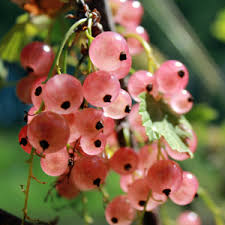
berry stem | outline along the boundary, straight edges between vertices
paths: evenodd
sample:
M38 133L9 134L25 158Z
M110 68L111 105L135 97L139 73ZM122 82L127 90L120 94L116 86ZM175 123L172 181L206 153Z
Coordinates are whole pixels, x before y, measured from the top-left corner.
M133 33L128 33L130 34L123 35L127 38L134 38L140 42L140 43L143 47L147 55L148 61L148 68L149 72L154 73L155 69L157 69L159 66L153 54L152 48L150 46L141 36Z
M57 52L53 63L48 75L47 79L43 82L44 84L52 77L55 66L57 69L57 71L61 73L61 70L59 64L61 55L64 48L67 42L78 26L79 26L84 23L89 19L86 18L82 18L84 19L81 19L73 24L70 28L65 35L63 40Z
M41 113L44 109L45 106L44 101L42 101L40 106L39 109L34 113L37 114Z
M83 207L82 213L84 221L85 221L85 225L88 225L93 223L93 221L92 216L91 218L88 214L87 203L88 202L87 198L83 192L81 192L82 201Z
M103 199L103 207L105 208L108 203L110 202L109 197L109 195L102 185L99 186L99 191L102 195Z
M225 225L224 220L223 222L222 215L223 215L221 209L217 207L216 203L212 200L206 190L203 189L205 188L199 187L198 194L202 199L205 204L213 214L215 219L216 225Z
M24 225L26 218L28 218L27 213L28 202L29 194L30 186L32 177L32 173L33 161L35 149L33 147L30 155L30 157L27 161L27 162L29 165L29 169L27 183L25 191L25 201L24 205L23 212L24 213L21 225Z

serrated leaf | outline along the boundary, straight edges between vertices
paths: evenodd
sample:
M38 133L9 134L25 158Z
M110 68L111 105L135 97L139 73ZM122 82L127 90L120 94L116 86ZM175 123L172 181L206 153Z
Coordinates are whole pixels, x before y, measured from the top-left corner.
M151 142L159 139L163 136L173 150L180 152L185 152L189 153L192 158L193 154L184 142L185 138L191 137L189 130L192 129L190 124L184 116L180 116L173 113L170 109L167 104L162 101L157 101L150 95L146 93L141 93L139 96L140 100L139 113L141 115L142 119L143 126L145 127L147 136Z

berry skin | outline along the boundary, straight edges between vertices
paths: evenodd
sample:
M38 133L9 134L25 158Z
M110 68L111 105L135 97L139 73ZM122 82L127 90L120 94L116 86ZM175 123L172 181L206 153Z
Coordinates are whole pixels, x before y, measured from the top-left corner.
M132 149L130 148L120 148L120 149L116 151L112 157L109 162L110 166L113 170L119 174L124 175L130 174L134 172L137 168L139 160L137 153Z
M136 72L129 78L128 85L128 90L132 97L135 101L140 102L140 100L138 96L143 92L147 92L152 95L157 97L158 91L157 85L155 77L150 73L147 71L141 70Z
M108 224L113 225L130 225L134 219L136 214L134 209L133 209L126 196L119 196L115 198L107 205L107 206L105 210L105 216L108 223Z
M189 74L187 69L181 62L174 60L171 60L164 62L155 73L154 75L156 79L158 85L159 91L165 94L166 95L174 95L186 87L189 79Z
M84 82L83 86L83 90L84 96L89 103L95 106L100 107L107 106L114 102L118 96L120 91L120 85L119 81L115 76L111 75L107 72L103 71L98 71L88 75Z
M108 173L108 168L103 159L97 156L94 156L90 157L86 157L82 158L77 161L76 162L72 170L71 175L71 179L72 181L79 189L84 191L94 189L99 187L105 180Z
M46 151L50 153L56 152L65 147L69 138L70 132L68 124L64 118L60 115L53 112L46 111L48 112L43 112L34 117L32 121L29 123L28 128L27 135L30 142L33 147L42 152Z
M32 87L34 83L37 78L33 76L30 75L25 77L21 78L17 84L16 88L16 92L18 99L24 103L28 104L32 104L31 93Z
M41 42L35 41L25 46L22 50L20 60L21 58L21 65L33 75L40 76L47 75L51 67L54 60L54 54L51 48L47 45Z
M143 47L140 43L139 41L134 38L128 38L127 41L129 49L130 54L132 55L136 55L142 52L143 51ZM129 27L126 29L126 33L133 33L138 35L142 37L145 41L149 42L149 37L147 33L143 27L141 26L131 26L133 27Z
M33 105L38 109L40 106L43 100L42 97L43 90L44 84L42 84L46 79L47 77L45 76L43 77L41 77L34 82L31 89L31 97Z
M79 80L72 76L67 74L61 74L53 77L45 84L42 96L46 107L47 109L61 114L67 114L72 113L79 108L83 100L83 97L82 86Z
M190 211L186 211L182 213L181 213L179 217L177 218L176 223L178 225L201 225L201 220L199 216L194 212Z
M113 133L113 132L115 128L115 121L113 119L106 116L103 116L103 125L104 123L103 133L106 137Z
M104 114L104 115L114 119L121 119L125 117L130 113L131 109L132 101L128 93L122 89L121 89L119 94L115 101L108 106L104 107L103 106Z
M42 169L47 175L52 176L59 176L63 174L67 170L68 166L68 162L69 158L66 148L63 149L53 153L47 154L46 153L45 158L41 158L40 163Z
M180 114L184 114L190 111L192 108L194 100L191 94L186 90L183 90L170 97L168 102L171 108L175 113Z
M167 199L167 198L168 197L163 194L152 193L152 198L151 196L149 200L148 201L149 192L150 194L150 189L145 179L142 178L135 181L129 186L128 190L128 194L127 196L131 204L135 209L139 210L143 210L146 203L147 201L147 206L145 210L150 211L155 208L160 204L164 203ZM153 200L156 199L157 201Z
M142 6L140 2L135 0L133 1L127 1L122 4L121 5L119 8L115 17L115 21L125 27L130 27L137 26L140 24L144 11Z
M56 188L57 191L60 196L65 198L69 200L75 198L80 192L78 188L72 183L70 178L66 175L62 175L57 179Z
M199 184L197 179L192 173L184 171L183 174L183 178L182 183L179 189L175 192L171 193L169 197L175 203L179 205L186 205L192 202L198 190Z
M103 131L104 127L103 116L103 112L100 110L99 110L92 108L86 108L81 111L78 111L74 113L74 115L73 124L70 126L73 126L74 135L78 136L76 137L85 136L95 136L101 132Z
M98 135L93 137L87 136L85 136L81 137L80 144L81 149L82 147L83 152L89 155L97 155L104 151L106 143L106 138L101 132L100 134L96 134Z
M124 66L122 65L125 64L129 63L130 59L129 49L126 41L120 34L113 32L107 31L109 32L104 32L98 35L92 42L89 49L89 55L92 62L99 70L110 71L115 71Z
M27 130L28 126L26 125L23 127L22 127L19 133L18 140L19 138L19 143L22 149L29 154L31 153L32 147L28 140L27 134Z
M147 181L149 186L152 190L154 192L161 194L163 193L168 196L179 189L182 183L183 176L182 174L182 170L179 165L175 162L171 160L159 160L151 167L150 168L147 175Z

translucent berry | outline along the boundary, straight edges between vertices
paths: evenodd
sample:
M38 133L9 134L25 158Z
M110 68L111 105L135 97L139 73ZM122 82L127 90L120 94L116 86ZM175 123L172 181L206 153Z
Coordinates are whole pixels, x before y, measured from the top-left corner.
M69 200L75 198L80 192L78 188L72 183L70 177L66 175L62 175L57 179L56 188L57 191L60 196L65 198Z
M38 115L29 123L28 128L27 135L30 142L33 147L39 150L44 151L48 151L48 153L54 152L58 151L66 146L67 142L68 141L70 132L69 127L66 121L63 117L56 113L47 111L48 112L43 112Z
M85 191L86 190L90 190L96 188L98 188L105 180L108 172L108 168L103 159L97 156L94 156L90 157L86 157L82 158L76 162L72 170L71 177L72 182L81 190Z
M103 133L106 137L113 133L113 132L115 128L115 121L113 119L106 116L103 116L103 120L104 126Z
M185 205L190 204L193 200L198 190L199 184L197 179L192 173L184 171L183 174L183 180L181 185L179 189L176 191L170 194L170 199L175 203L179 205Z
M23 126L25 127L22 127L19 133L18 139L19 137L19 143L22 149L29 154L31 153L32 147L29 142L28 140L27 133L27 125Z
M120 84L118 80L115 76L111 75L107 72L103 71L98 71L88 75L84 82L83 87L84 96L89 103L95 106L100 107L107 106L114 102L118 96L120 91Z
M194 212L190 211L186 211L182 213L181 213L177 219L176 222L177 225L201 225L201 220L199 216L199 215Z
M18 82L16 88L16 92L17 96L21 102L22 101L24 103L28 104L32 104L31 95L31 91L33 84L37 78L33 76L29 75L29 76L24 77L20 80Z
M78 136L95 136L99 133L103 131L104 126L103 117L103 112L100 110L99 110L92 108L86 108L81 111L78 111L74 113L73 127L73 131L78 133L75 135Z
M52 176L59 176L63 174L67 170L68 166L69 155L65 147L64 149L61 150L53 153L47 154L46 153L45 158L41 158L40 163L42 169L47 175Z
M107 206L105 210L105 215L107 222L111 225L130 225L133 221L135 217L136 214L135 211L127 199L126 196L119 196L115 198L114 198Z
M127 1L122 4L121 5L119 8L115 17L115 21L125 27L137 26L140 24L144 11L142 6L140 2L135 0L133 1Z
M139 160L137 153L132 149L130 148L120 148L120 149L116 151L112 157L109 162L111 168L116 172L122 175L130 174L134 172L137 168Z
M82 87L80 81L74 77L70 75L66 74L61 74L53 77L45 84L42 97L43 97L47 110L50 110L59 113L64 114L68 114L73 112L80 107L81 104L83 100L83 96Z
M38 109L40 106L43 100L42 96L43 90L43 88L44 84L42 84L46 79L47 77L45 76L43 77L41 77L34 82L31 89L31 97L33 105Z
M104 115L114 119L121 119L125 117L129 114L131 110L132 102L131 98L127 92L122 89L120 89L120 92L118 96L115 101L108 106L104 107L103 106L104 114Z
M160 67L155 73L156 80L158 85L159 91L167 95L173 95L180 91L186 87L188 82L189 76L188 70L186 68L181 62L174 60L170 60L165 62L160 66Z
M130 54L132 55L136 55L140 53L144 50L142 45L141 45L139 41L134 38L128 38L127 41L129 49ZM133 27L129 27L126 29L126 33L131 33L136 34L140 36L146 41L148 42L149 40L148 34L147 33L143 27L141 26L131 26Z
M152 190L154 192L161 194L163 193L168 196L179 189L182 183L182 178L183 178L182 174L182 170L179 165L175 162L171 160L159 160L150 168L147 175L147 179L149 186Z
M118 33L107 31L109 32L104 32L98 35L92 42L89 49L89 55L92 62L98 69L106 71L113 71L117 70L122 67L123 64L127 64L127 62L129 59L129 49L125 39L119 34Z
M101 134L96 134L98 135L93 137L87 136L85 136L81 137L80 143L81 149L82 147L83 152L89 155L97 155L104 151L106 143L106 136L105 138L104 134L100 133Z
M171 108L175 113L180 114L184 114L190 111L192 108L194 100L191 94L186 90L183 90L170 97L169 102L169 104Z
M132 97L135 101L140 102L140 100L138 96L143 92L147 92L152 95L155 96L158 94L158 90L156 81L155 76L154 76L150 73L147 71L140 70L142 71L138 71L132 75L129 79L128 84L128 90Z
M158 205L163 203L167 200L167 196L163 194L160 195L156 193L155 194L151 193L152 195L148 201L148 197L149 195L151 190L148 185L145 179L138 179L131 184L128 189L128 195L127 195L130 202L133 207L138 210L143 210L145 206L146 203L147 205L146 210L149 211L153 209L158 206Z
M29 72L35 75L40 76L47 75L53 63L54 59L54 54L50 46L47 45L41 42L36 41L29 44L24 47L21 53L21 58L20 56L22 66Z

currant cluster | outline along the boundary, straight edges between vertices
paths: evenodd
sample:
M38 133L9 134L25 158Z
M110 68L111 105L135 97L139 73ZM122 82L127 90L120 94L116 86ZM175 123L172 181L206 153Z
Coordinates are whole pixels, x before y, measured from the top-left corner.
M68 199L75 198L80 192L95 189L101 189L111 169L120 175L120 186L125 194L115 198L106 205L105 216L108 223L112 225L127 225L133 223L138 211L151 211L167 201L168 197L175 203L179 205L186 205L192 202L198 191L198 180L192 173L182 170L178 163L172 160L187 160L191 155L171 148L167 142L162 138L154 142L149 142L139 111L140 94L145 92L153 98L156 102L163 101L175 116L187 113L192 108L193 99L190 93L185 90L189 77L186 67L180 61L168 60L153 72L143 70L137 71L130 75L132 60L131 56L142 51L144 47L134 38L125 39L121 34L114 32L102 32L91 41L88 55L93 69L85 78L83 82L71 75L59 73L51 77L47 76L52 69L55 57L51 47L41 42L33 42L24 47L21 54L21 64L30 74L18 82L17 89L17 94L21 101L28 104L33 104L25 118L27 124L22 128L19 134L19 142L24 151L30 154L39 155L41 168L47 175L58 177L55 186L59 195ZM143 12L140 2L136 1L118 1L114 0L110 2L114 10L115 21L125 28L124 34L135 33L148 41L148 37L143 28L139 26ZM118 130L125 123L134 138L135 145L119 146ZM197 139L193 130L184 130L191 135L183 141L194 154L197 146ZM193 225L198 223L188 223Z

